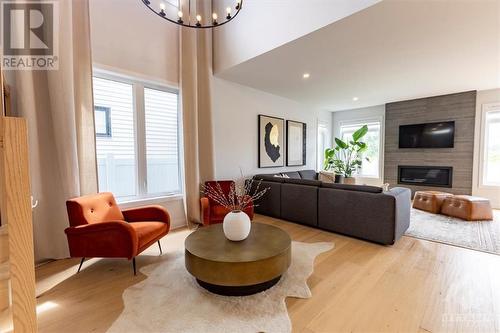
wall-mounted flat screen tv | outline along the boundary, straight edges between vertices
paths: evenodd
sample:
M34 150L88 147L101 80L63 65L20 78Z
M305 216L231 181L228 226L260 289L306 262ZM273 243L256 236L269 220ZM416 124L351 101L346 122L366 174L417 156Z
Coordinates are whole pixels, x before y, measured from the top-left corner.
M419 124L407 125L403 125L399 127L399 148L454 148L454 143L455 121L450 121L448 122L443 122Z

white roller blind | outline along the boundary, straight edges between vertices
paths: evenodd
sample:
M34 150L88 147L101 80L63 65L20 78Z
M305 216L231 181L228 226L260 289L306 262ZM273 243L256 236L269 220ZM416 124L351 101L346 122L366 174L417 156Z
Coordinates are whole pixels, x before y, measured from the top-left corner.
M491 111L486 114L486 121L485 150L484 154L485 158L484 165L483 182L485 185L496 186L500 186L500 111Z
M178 139L179 135L178 126L178 94L148 88L144 88L145 110L146 135L147 169L147 183L148 193L152 194L157 193L174 193L180 191L179 176L179 144Z

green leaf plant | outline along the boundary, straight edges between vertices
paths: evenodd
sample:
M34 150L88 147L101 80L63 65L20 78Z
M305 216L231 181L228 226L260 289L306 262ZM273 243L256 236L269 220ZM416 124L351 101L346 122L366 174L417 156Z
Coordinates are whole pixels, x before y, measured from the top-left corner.
M368 133L368 126L364 125L353 133L351 138L349 138L345 141L335 137L335 148L327 148L325 151L324 170L329 171L333 171L337 174L346 177L351 177L361 168L363 160L369 161L368 157L363 157L363 154L368 148L367 144L360 140Z

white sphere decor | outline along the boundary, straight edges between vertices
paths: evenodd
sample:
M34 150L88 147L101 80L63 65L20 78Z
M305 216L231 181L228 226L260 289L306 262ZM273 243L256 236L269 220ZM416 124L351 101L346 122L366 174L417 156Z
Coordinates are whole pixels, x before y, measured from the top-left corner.
M249 216L245 212L241 211L232 211L227 214L224 219L223 224L223 230L226 238L232 241L241 241L247 238L250 232L251 226L251 222Z

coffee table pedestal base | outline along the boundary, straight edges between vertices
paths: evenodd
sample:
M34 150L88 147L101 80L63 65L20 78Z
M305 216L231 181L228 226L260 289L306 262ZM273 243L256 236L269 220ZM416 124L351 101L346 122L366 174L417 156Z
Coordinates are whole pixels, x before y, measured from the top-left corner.
M207 290L213 293L225 296L246 296L258 293L268 289L275 285L280 280L281 276L279 276L276 278L259 284L244 286L223 286L211 284L197 279L198 284Z

